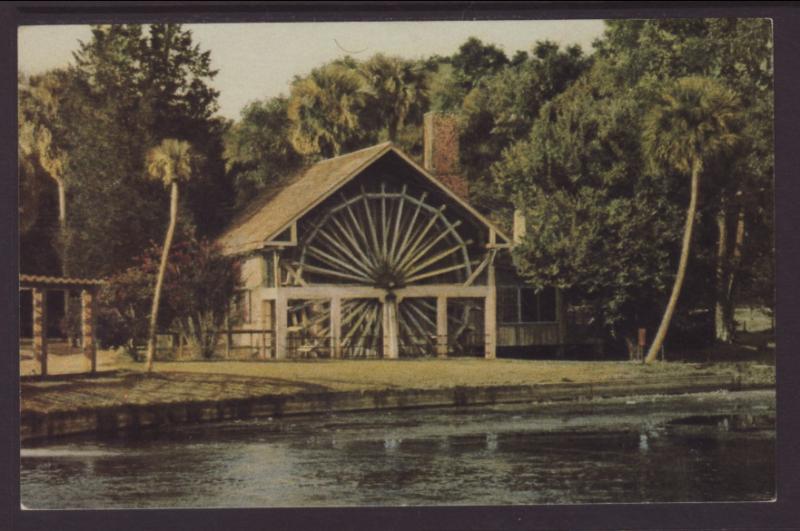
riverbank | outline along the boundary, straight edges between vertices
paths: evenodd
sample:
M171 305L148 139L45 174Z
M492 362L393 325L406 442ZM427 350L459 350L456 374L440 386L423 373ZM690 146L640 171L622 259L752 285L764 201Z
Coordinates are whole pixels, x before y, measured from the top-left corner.
M177 362L157 364L157 372L147 376L136 363L93 376L73 375L46 379L22 378L21 436L24 441L83 433L103 434L173 425L317 413L529 402L582 401L605 397L692 393L722 390L769 389L774 387L774 367L752 363L714 364L663 363L647 366L625 362L593 362L435 359L403 361L259 362Z

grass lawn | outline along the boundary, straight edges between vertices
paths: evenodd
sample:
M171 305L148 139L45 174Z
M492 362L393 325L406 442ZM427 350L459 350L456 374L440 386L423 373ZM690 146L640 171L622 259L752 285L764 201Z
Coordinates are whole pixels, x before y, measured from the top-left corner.
M155 370L159 373L181 373L227 375L262 379L273 384L290 384L297 383L324 387L333 390L345 390L406 388L429 389L459 386L547 384L560 383L598 383L614 381L635 381L677 378L681 379L712 374L735 374L751 382L774 383L774 367L757 362L723 363L695 363L671 362L646 365L624 361L581 361L453 358L449 359L430 358L417 360L380 360L246 361L156 361ZM144 372L144 363L133 362L128 356L110 351L99 351L98 356L99 371L122 370L136 372ZM83 372L85 368L85 360L78 354L49 356L49 371L52 375ZM29 357L23 356L20 375L36 374L39 366Z
M156 370L163 372L211 373L266 378L318 385L337 390L406 388L429 389L459 386L522 385L572 382L577 383L596 383L624 380L642 381L647 379L682 378L711 373L719 374L730 373L742 374L749 380L754 379L767 383L774 380L774 369L766 366L725 364L703 365L680 363L665 363L646 366L628 362L601 362L453 359L444 360L429 359L395 361L373 360L348 360L301 362L168 362L156 364Z

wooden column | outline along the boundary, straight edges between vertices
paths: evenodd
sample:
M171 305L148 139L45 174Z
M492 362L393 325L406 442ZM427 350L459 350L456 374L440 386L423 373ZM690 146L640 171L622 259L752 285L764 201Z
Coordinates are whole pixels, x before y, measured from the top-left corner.
M437 318L436 322L437 326L437 353L438 357L447 357L448 351L448 333L447 310L447 298L444 296L437 296Z
M88 288L81 291L82 316L82 347L85 360L85 364L91 373L96 372L97 364L95 332L95 293L93 288Z
M383 318L383 344L384 350L383 355L385 359L399 359L398 329L397 300L395 295L390 293L384 299L382 316Z
M342 357L341 342L341 298L337 297L333 297L330 301L330 330L331 352L332 357L337 358Z
M33 346L34 356L40 365L40 373L43 377L47 375L47 324L46 291L42 288L33 288L32 292L33 306Z
M287 337L288 319L287 315L288 309L288 302L279 288L275 304L275 322L274 335L275 355L276 359L285 359L287 356Z
M495 268L493 264L490 264L487 269L487 294L485 298L484 310L485 332L485 359L495 359L496 355L496 335L497 331L496 302L496 291Z

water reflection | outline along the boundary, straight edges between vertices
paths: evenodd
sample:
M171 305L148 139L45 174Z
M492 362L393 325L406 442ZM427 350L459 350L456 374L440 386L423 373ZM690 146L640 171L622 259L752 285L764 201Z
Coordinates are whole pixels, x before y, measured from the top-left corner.
M530 405L499 406L494 408L335 415L316 418L254 421L195 427L101 441L86 439L22 450L22 502L32 508L277 506L578 503L599 502L765 500L774 497L774 415L753 408L743 414L739 403L730 405L731 413L704 415L669 404L655 404L651 410L584 415L549 413Z

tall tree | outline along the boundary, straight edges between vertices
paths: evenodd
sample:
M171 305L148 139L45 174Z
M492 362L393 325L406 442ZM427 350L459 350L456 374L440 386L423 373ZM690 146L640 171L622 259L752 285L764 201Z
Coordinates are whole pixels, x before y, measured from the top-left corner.
M169 253L176 227L178 214L179 183L189 181L192 175L192 170L194 154L188 142L169 138L163 140L160 145L150 150L147 157L147 171L149 176L170 189L170 196L169 223L165 238L153 297L153 301L149 324L146 366L147 371L152 372L156 347L156 331L160 299Z
M30 177L26 185L26 189L37 190L36 186L31 187L27 185L36 183L36 173L45 177L55 186L57 201L57 213L58 227L57 232L51 239L57 251L59 258L61 273L65 273L63 248L67 229L67 186L66 177L68 161L68 152L63 133L64 124L60 120L63 95L68 81L68 74L63 71L54 70L40 75L28 77L20 76L18 113L19 129L19 150L24 171L22 177Z
M496 73L509 63L508 59L503 51L494 45L484 43L476 37L470 37L452 57L451 62L454 68L456 80L467 92L476 86L484 79Z
M554 42L542 41L535 44L530 55L514 64L506 66L493 74L483 78L464 98L461 106L462 126L461 140L462 150L462 160L470 186L470 195L474 203L481 206L487 212L497 215L510 207L508 198L497 194L489 175L489 167L500 159L503 149L527 137L542 106L568 88L590 65L589 59L583 55L580 47L574 46L562 50Z
M288 100L279 96L266 101L259 101L251 103L243 109L239 120L228 129L225 135L225 145L224 154L226 169L236 191L236 209L241 208L260 190L279 183L291 173L303 160L289 141L291 123L287 115Z
M738 97L734 92L707 78L697 77L686 77L677 81L673 87L663 93L659 100L645 118L643 136L643 145L649 158L657 162L664 162L678 171L691 175L691 193L682 242L679 264L671 294L658 329L646 357L648 363L655 361L666 335L680 295L687 268L697 207L700 179L705 164L726 151L731 151L740 138L737 133L740 108Z
M393 142L397 141L399 131L409 118L418 123L422 121L422 114L428 105L425 68L422 64L396 57L377 54L359 66L359 70L364 77L370 90L374 106L375 104L378 124L386 127L388 139Z
M355 69L348 65L333 63L315 69L306 77L299 77L293 82L289 99L287 113L292 125L290 136L292 144L297 151L304 155L313 155L329 158L362 147L366 143L371 143L377 136L377 132L365 121L369 91L364 79Z
M214 117L217 93L209 86L216 72L210 68L210 56L193 44L190 30L174 24L149 26L129 25L93 26L91 39L83 42L76 53L70 86L62 103L60 120L69 126L63 129L70 158L66 176L69 187L70 213L66 257L74 274L89 276L106 276L129 267L133 259L152 241L160 240L166 223L167 201L157 185L144 179L147 147L155 145L165 136L185 139L206 156L197 178L182 189L181 208L188 210L181 223L196 225L201 236L211 233L221 222L219 203L230 201L222 157L222 136L225 125Z
M773 290L774 268L755 264L769 264L774 258L772 207L773 154L772 25L768 19L725 18L721 19L676 19L607 21L605 35L595 43L598 56L613 64L615 76L629 86L640 85L655 93L676 78L697 75L713 78L736 92L741 99L748 131L738 150L724 161L704 169L699 236L702 241L702 250L714 248L714 252L702 252L694 262L716 272L716 283L705 283L704 290L711 290L710 304L715 314L717 340L731 342L735 328L733 309L735 305L754 299L771 308L774 304Z
M564 92L543 106L528 136L505 150L500 160L492 166L492 176L499 189L498 196L512 198L514 206L525 214L528 229L524 238L513 250L514 261L520 274L533 286L540 289L555 287L561 288L571 304L592 306L596 333L608 336L618 344L634 345L637 328L651 326L660 316L652 308L652 300L663 296L670 274L669 252L677 238L674 228L680 216L671 199L673 182L645 171L639 143L643 96L640 91L624 91L609 77L608 64L600 62Z

